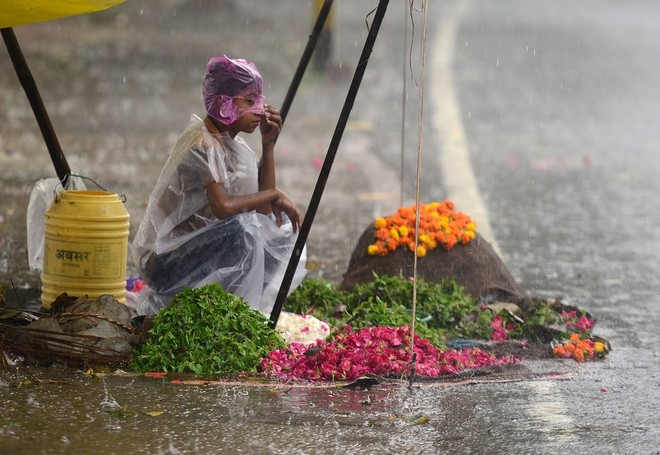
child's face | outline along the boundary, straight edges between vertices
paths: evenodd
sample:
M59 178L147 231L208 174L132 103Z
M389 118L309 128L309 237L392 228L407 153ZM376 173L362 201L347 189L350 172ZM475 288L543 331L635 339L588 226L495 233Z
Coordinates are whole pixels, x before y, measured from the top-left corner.
M265 114L263 101L263 97L256 94L243 96L233 98L233 103L239 110L239 112L245 112L234 122L233 126L239 131L247 133L253 133L260 124Z

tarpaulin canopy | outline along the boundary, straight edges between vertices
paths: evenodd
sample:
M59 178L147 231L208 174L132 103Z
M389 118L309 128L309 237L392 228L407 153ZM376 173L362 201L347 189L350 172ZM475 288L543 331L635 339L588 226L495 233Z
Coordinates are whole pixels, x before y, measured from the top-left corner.
M3 0L0 10L0 28L12 27L35 23L104 10L116 5L124 2L126 0Z

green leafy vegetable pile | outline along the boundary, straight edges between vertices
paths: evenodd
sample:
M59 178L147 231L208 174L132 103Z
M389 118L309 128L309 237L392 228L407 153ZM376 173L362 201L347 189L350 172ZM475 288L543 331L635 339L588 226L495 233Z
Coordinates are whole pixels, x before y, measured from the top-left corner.
M390 326L394 327L411 324L411 314L413 283L401 276L374 276L374 280L357 286L352 292L342 291L333 284L324 279L310 279L303 282L286 300L285 306L288 311L311 314L339 328L349 325L355 328L378 326ZM466 293L454 280L447 278L440 283L432 283L418 280L417 291L417 314L416 331L421 337L426 338L439 345L444 339L461 337L478 338L490 338L492 330L489 324L492 318L492 313L482 311L475 298ZM420 315L430 315L428 322L420 322Z
M484 304L465 292L463 288L450 278L445 278L438 284L419 279L417 285L417 320L415 330L420 337L428 339L437 346L442 346L446 341L461 338L489 340L539 340L546 343L554 337L576 331L588 331L591 326L576 323L583 317L590 321L588 313L577 308L565 305L558 299L529 298L517 304L494 305ZM339 329L349 325L357 329L377 326L400 327L411 323L413 282L401 276L374 275L373 281L357 285L352 292L342 291L329 281L319 278L306 280L286 299L285 308L293 312L313 315ZM420 315L428 316L428 321L422 322Z
M255 372L261 361L271 350L285 346L285 342L279 334L268 327L268 319L261 313L250 308L248 304L241 298L228 293L218 284L212 284L196 289L187 289L178 294L169 305L157 314L146 341L134 358L132 368L140 371L189 372L200 374Z

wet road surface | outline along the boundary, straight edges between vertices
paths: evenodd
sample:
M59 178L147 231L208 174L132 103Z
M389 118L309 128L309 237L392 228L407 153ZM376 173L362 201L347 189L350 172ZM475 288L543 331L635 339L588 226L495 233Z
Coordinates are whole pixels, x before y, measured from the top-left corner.
M454 98L469 157L495 241L513 274L534 295L561 296L591 312L599 319L594 332L611 340L614 350L604 361L583 364L561 361L525 361L530 370L568 373L570 379L436 388L379 387L370 391L290 390L283 393L237 387L188 389L141 378L87 379L78 372L54 372L63 384L35 383L18 388L21 379L41 371L14 372L0 379L2 453L316 453L568 453L659 454L660 344L658 329L660 247L658 195L660 101L659 4L649 1L536 2L435 1L429 16L429 59L436 59L444 26L454 27L450 92L436 93L425 109L423 200L442 200L450 194L439 176L453 171L436 167L446 137L432 116L447 99ZM190 112L198 112L197 82L206 57L219 46L204 42L214 23L234 32L234 23L218 12L211 14L190 2L174 16L134 1L119 15L109 13L94 24L78 18L17 31L33 69L43 79L54 64L52 91L39 84L74 168L100 175L105 185L128 194L128 207L136 223L161 164L153 157L165 155ZM388 214L400 203L400 134L403 10L392 2L374 53L308 246L314 274L339 279L355 242L374 215ZM299 202L310 195L318 158L324 154L365 34L364 19L376 2L339 3L336 68L333 77L307 77L280 140L280 184ZM25 270L18 217L26 201L25 184L52 171L21 92L2 59L1 153L6 275L19 276ZM272 83L272 100L281 99L306 39L308 23L284 7L269 16L253 2L225 2L250 30L278 30L277 40L261 32L248 42L232 43L233 52L252 56ZM414 82L408 81L404 201L411 204L417 134ZM103 408L113 401L137 412L138 416L115 418ZM61 39L61 29L69 24L76 39ZM420 416L430 417L426 424L414 424ZM155 410L164 411L160 417L143 414ZM72 79L85 69L87 79ZM436 75L427 78L429 94ZM458 210L471 211L457 199Z

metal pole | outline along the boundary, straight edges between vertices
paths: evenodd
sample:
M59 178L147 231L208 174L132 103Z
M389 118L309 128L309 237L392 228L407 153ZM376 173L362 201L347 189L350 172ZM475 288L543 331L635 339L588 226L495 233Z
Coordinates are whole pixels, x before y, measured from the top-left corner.
M292 104L292 103L313 53L331 8L333 0L325 0L323 5L320 11L300 61L282 105L280 107L280 113L283 123Z
M26 62L12 28L0 28L2 36L20 82L23 87L33 111L55 168L58 177L64 186L71 171L60 145L46 110L31 72Z
M270 326L275 328L290 287L317 210L341 139L356 97L378 33L387 8L389 0L380 0L372 24L370 28L340 115L311 199L297 238L291 258L289 262L270 317Z

